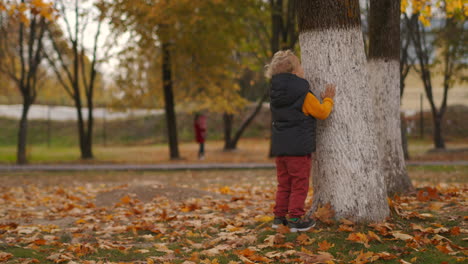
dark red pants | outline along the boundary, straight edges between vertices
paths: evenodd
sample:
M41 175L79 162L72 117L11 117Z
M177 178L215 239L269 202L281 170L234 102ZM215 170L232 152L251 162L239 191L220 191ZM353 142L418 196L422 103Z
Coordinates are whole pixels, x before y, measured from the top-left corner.
M276 204L274 208L274 213L276 217L282 217L288 214L290 218L300 217L305 214L304 207L308 192L309 186L309 181L311 166L311 155L305 156L284 156L276 158L277 176L278 184L276 196Z

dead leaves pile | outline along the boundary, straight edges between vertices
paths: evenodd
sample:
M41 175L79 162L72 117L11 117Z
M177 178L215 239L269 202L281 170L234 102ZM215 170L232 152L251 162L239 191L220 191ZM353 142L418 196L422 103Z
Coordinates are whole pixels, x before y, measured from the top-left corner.
M19 258L7 252L9 248L22 248L44 252L49 263L87 264L124 263L110 261L107 256L98 253L107 250L116 250L127 255L138 254L141 258L127 263L205 263L209 264L224 263L341 263L346 262L360 264L389 260L397 260L401 263L417 263L417 257L408 258L411 252L422 252L432 247L452 257L454 261L467 261L468 249L452 241L449 236L466 236L468 231L464 225L447 227L436 220L438 214L450 221L457 217L453 212L457 210L464 210L464 221L466 221L467 189L449 185L423 188L415 195L388 199L393 215L388 222L361 227L346 219L335 221L332 208L328 205L318 209L314 216L319 222L319 226L306 233L291 236L287 227L282 226L276 231L270 228L274 193L274 185L259 185L243 184L236 186L213 186L206 190L230 196L225 199L215 199L211 197L194 198L181 202L175 202L163 197L156 197L150 202L144 203L129 195L122 196L112 207L97 207L93 201L98 193L120 188L96 184L76 187L60 187L56 186L42 187L32 185L12 188L0 187L0 262L13 263L41 263L37 258ZM339 243L361 245L360 249L341 252L343 245L328 241L335 234L342 234L345 238ZM391 244L396 241L404 241L405 246L392 246L388 252L373 252L372 245Z

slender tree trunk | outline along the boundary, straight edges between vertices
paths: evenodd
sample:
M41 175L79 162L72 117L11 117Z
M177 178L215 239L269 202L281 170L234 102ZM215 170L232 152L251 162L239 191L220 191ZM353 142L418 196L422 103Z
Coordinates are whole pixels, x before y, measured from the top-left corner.
M433 119L434 123L433 128L433 133L434 145L436 149L445 149L445 141L444 141L442 128L443 124L443 116L442 111L441 111L437 113L433 113Z
M75 102L75 106L77 113L77 124L79 140L79 144L80 148L81 158L85 160L90 159L94 158L93 157L90 145L88 141L88 139L85 126L85 122L82 111L82 104L80 98L74 97Z
M369 83L373 97L375 109L375 128L377 133L379 154L382 172L385 178L388 195L392 195L395 193L405 193L414 189L406 171L401 132L400 97L400 33L400 0L371 0L370 5L369 28L369 50L368 63Z
M164 93L165 109L167 130L169 143L170 159L178 159L180 158L178 146L177 128L176 119L174 97L173 92L172 81L171 58L170 54L171 54L169 43L162 43L163 63L162 67L163 77L163 85Z
M404 115L402 115L401 120L401 128L402 146L405 160L409 160L410 158L408 147L407 127L407 124Z
M21 118L19 124L18 138L17 147L17 163L20 164L26 164L27 162L27 154L26 149L27 143L28 121L28 114L31 103L27 97L23 97L23 108Z
M251 123L255 118L261 110L263 105L263 102L267 99L268 95L266 92L258 102L256 107L252 113L245 119L243 121L238 129L234 134L234 138L233 136L231 140L231 132L227 133L225 131L225 150L233 150L237 149L237 145L242 135L246 129ZM226 129L230 129L228 128L226 126L227 124L232 130L232 123L233 117L232 117L230 122L226 123L225 121L225 128ZM226 135L229 135L229 141L226 136Z
M223 115L224 127L224 141L225 139L224 150L227 151L233 150L236 148L232 146L232 141L231 137L233 122L233 114L230 114L225 112Z
M374 121L373 102L368 89L365 55L360 24L359 0L339 1L317 0L300 0L298 4L298 15L300 36L301 56L306 77L317 95L324 89L325 83L334 83L337 87L334 110L328 119L318 123L317 134L317 151L313 167L313 187L314 191L313 204L308 216L319 206L330 203L334 210L336 219L345 218L360 222L385 220L389 213L386 197L386 186L381 172L375 133L369 125Z
M282 22L282 17L283 7L282 0L270 0L271 16L272 22L272 26L271 49L271 54L274 55L280 48L280 42ZM268 155L270 158L273 157L272 148L272 125L270 121L270 142L269 153Z

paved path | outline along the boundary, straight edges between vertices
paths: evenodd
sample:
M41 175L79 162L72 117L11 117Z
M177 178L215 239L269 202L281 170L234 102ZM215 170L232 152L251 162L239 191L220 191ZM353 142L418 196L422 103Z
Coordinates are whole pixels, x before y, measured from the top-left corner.
M31 171L158 171L181 170L202 170L225 169L270 169L275 168L275 163L205 163L203 164L156 164L152 165L148 164L101 164L97 165L75 164L40 165L26 165L22 166L14 165L0 165L0 172ZM433 166L468 166L468 161L452 161L448 162L442 161L411 161L406 163L409 166L422 166L426 165Z

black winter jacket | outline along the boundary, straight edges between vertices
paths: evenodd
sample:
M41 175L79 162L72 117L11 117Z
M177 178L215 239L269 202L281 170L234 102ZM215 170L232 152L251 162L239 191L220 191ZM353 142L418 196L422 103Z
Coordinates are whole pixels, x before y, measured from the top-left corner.
M315 151L316 121L314 117L305 115L302 110L302 107L306 96L309 92L309 84L306 80L299 77L294 74L288 73L281 73L273 76L271 81L270 100L270 107L272 114L272 152L274 156L300 156L307 155Z

